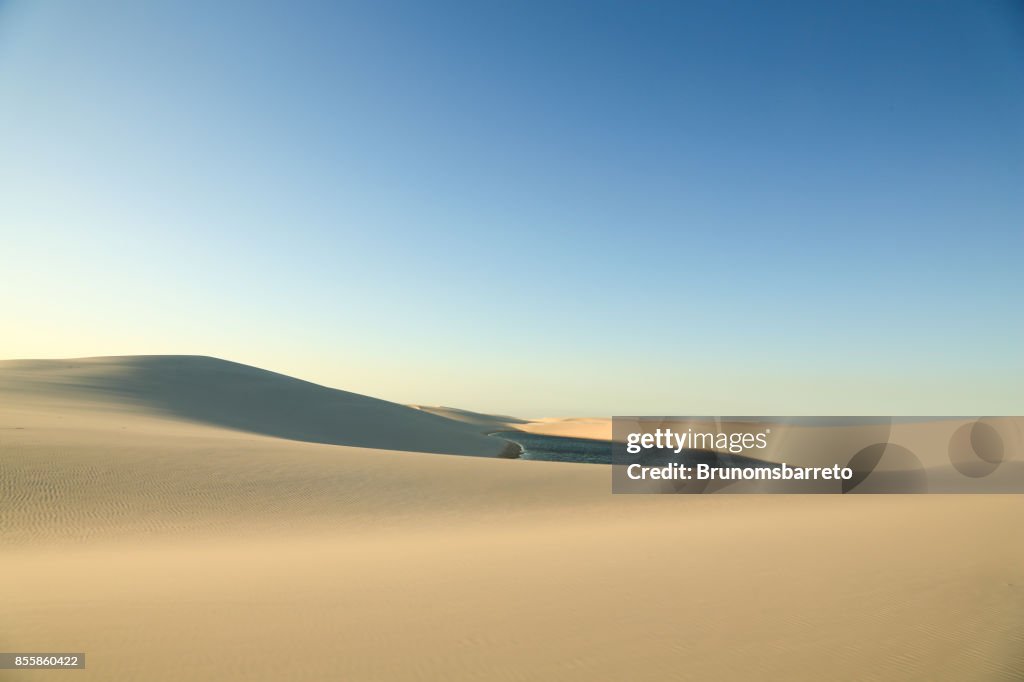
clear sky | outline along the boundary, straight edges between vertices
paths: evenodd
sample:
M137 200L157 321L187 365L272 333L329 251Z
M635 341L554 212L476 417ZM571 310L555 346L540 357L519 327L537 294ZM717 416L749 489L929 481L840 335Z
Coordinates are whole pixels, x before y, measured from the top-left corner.
M148 353L211 354L388 399L525 415L690 414L1024 414L1024 10L1019 2L566 2L81 2L0 0L0 357L55 357Z

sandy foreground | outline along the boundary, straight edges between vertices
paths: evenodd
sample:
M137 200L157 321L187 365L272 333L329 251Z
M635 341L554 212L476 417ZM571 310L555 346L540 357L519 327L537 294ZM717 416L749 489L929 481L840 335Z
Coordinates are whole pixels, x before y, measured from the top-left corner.
M0 671L3 680L1024 680L1024 496L612 496L606 466L497 459L503 444L480 434L480 424L317 387L211 359L138 358L0 363L0 651L73 651L87 653L86 671ZM408 442L429 443L433 451L490 456L472 457L404 451ZM369 447L375 436L391 448Z

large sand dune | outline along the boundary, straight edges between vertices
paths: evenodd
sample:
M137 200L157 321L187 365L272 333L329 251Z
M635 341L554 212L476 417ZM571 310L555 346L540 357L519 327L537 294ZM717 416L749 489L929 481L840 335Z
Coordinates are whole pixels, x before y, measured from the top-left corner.
M1013 496L611 496L609 471L600 466L407 453L423 438L426 449L487 455L496 450L476 427L426 413L209 360L144 359L0 363L0 651L86 651L87 671L0 672L0 680L199 681L269 680L1024 680L1024 497Z
M198 356L136 356L59 360L0 361L0 389L16 402L29 403L38 400L61 403L80 410L100 409L110 412L151 415L298 441L413 451L487 456L500 454L508 444L498 439L484 437L468 425L405 406L349 392L333 389L257 368L215 358Z

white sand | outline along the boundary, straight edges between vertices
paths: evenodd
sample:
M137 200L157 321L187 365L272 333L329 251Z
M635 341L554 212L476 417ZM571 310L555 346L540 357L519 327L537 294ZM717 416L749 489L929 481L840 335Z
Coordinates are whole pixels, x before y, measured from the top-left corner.
M525 424L514 425L519 430L542 435L576 438L600 440L612 440L612 420L608 418L548 418L546 419L533 420Z
M419 441L452 451L493 456L500 447L459 422L351 394L308 396L308 386L273 382L249 369L205 359L163 358L0 364L0 651L86 651L87 671L0 672L0 680L689 680L1024 680L1024 548L1019 527L1024 511L1022 496L611 496L608 470L601 466L432 455L366 447L374 437L394 448Z

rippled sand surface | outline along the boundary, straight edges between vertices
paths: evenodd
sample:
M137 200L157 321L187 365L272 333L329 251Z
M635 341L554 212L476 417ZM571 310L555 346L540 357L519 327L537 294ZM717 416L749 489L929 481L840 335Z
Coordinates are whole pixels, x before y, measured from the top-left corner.
M154 399L129 369L109 360L103 368L0 365L0 651L84 651L86 671L0 672L0 680L587 680L1024 680L1024 496L611 496L608 470L601 466L431 454L396 448L408 434L464 454L494 454L491 440L428 413L425 420L376 403L402 436L385 433L376 448L359 432L360 446L344 442L343 400L288 423L302 397L269 383L258 387L261 421L230 413L233 403L210 400L210 415ZM232 396L231 376L194 369L187 391ZM297 440L303 428L325 437Z

